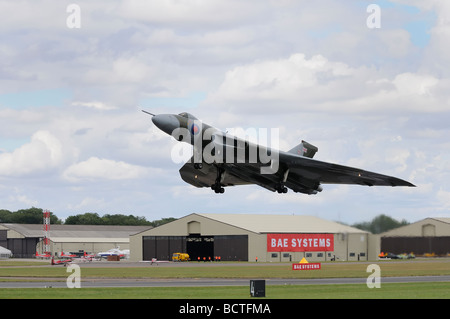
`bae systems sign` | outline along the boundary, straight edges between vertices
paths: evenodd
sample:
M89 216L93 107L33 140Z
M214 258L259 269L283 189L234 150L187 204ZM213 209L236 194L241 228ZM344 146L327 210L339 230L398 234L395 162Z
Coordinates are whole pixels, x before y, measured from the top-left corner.
M334 238L333 234L267 234L267 252L295 252L318 251L334 251Z

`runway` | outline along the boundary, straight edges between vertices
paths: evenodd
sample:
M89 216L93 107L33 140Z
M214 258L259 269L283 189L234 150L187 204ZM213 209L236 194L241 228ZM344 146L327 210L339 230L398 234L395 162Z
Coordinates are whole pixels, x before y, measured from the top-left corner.
M202 278L200 279L90 279L81 282L81 288L98 288L151 287L201 287L234 286L249 286L251 279L230 279ZM327 278L325 279L265 279L267 285L322 285L345 284L366 284L367 278ZM7 288L67 288L66 281L48 281L22 281L0 282L0 289ZM381 277L381 284L386 283L409 283L432 282L450 282L450 276L417 276L413 277L410 276L406 277Z

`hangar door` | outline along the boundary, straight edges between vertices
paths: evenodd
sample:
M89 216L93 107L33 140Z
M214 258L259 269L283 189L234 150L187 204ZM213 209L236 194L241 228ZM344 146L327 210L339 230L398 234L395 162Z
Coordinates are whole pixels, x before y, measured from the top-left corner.
M153 258L160 260L171 260L172 253L180 252L184 252L188 253L192 261L197 261L199 257L202 262L204 257L208 260L215 260L215 257L220 256L221 261L248 261L248 235L205 236L198 234L191 234L187 237L181 236L143 236L143 260L150 260Z
M221 260L226 261L248 261L248 235L229 235L225 236L214 236L215 242L215 252L216 256L221 256Z
M196 261L201 260L199 261L208 260L214 260L215 253L214 252L214 236L201 236L198 234L192 234L186 238L187 243L186 246L186 251L189 255L191 260Z
M442 255L444 256L450 253L450 236L444 236L440 237L381 237L381 251L394 253L395 254L410 253L412 252L417 255L421 255L427 253L434 253L437 255Z
M225 235L205 236L201 236L198 234L192 234L186 238L187 242L187 252L190 256L191 260L197 261L200 256L200 261L206 260L215 260L216 257L220 257L220 261L248 261L248 235Z
M153 258L160 260L171 260L172 253L181 252L186 252L186 237L182 236L143 236L143 260L150 260Z

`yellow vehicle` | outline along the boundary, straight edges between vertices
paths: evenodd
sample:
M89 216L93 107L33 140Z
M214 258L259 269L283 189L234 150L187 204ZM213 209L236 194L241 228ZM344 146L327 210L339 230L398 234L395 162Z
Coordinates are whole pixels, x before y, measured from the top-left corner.
M186 253L174 253L172 256L172 261L177 261L181 262L182 261L189 261L190 259L188 254Z

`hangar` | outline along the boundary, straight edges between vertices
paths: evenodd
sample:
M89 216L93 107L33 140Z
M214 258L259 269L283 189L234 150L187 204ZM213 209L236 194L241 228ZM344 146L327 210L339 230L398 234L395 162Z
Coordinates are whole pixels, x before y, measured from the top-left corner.
M120 249L129 249L129 236L138 232L151 228L150 226L127 226L83 225L52 225L49 233L51 250L54 254L62 252L75 252L84 251L94 253L108 250L113 248L120 247ZM12 251L15 258L33 258L36 252L43 253L43 244L42 240L44 236L43 228L43 224L9 224L5 223L0 225L0 245Z
M428 254L433 254L439 256L446 256L450 254L450 218L437 217L435 218L426 218L417 222L391 230L387 232L380 234L381 251L397 254L408 253L413 253L418 256Z
M159 260L170 260L172 254L176 252L188 253L192 260L214 260L219 257L221 261L280 262L292 262L299 261L304 257L309 261L350 260L366 260L375 259L379 251L376 237L369 233L352 227L311 216L299 215L234 214L203 214L193 213L170 223L151 229L130 236L130 261L150 260L155 257Z

